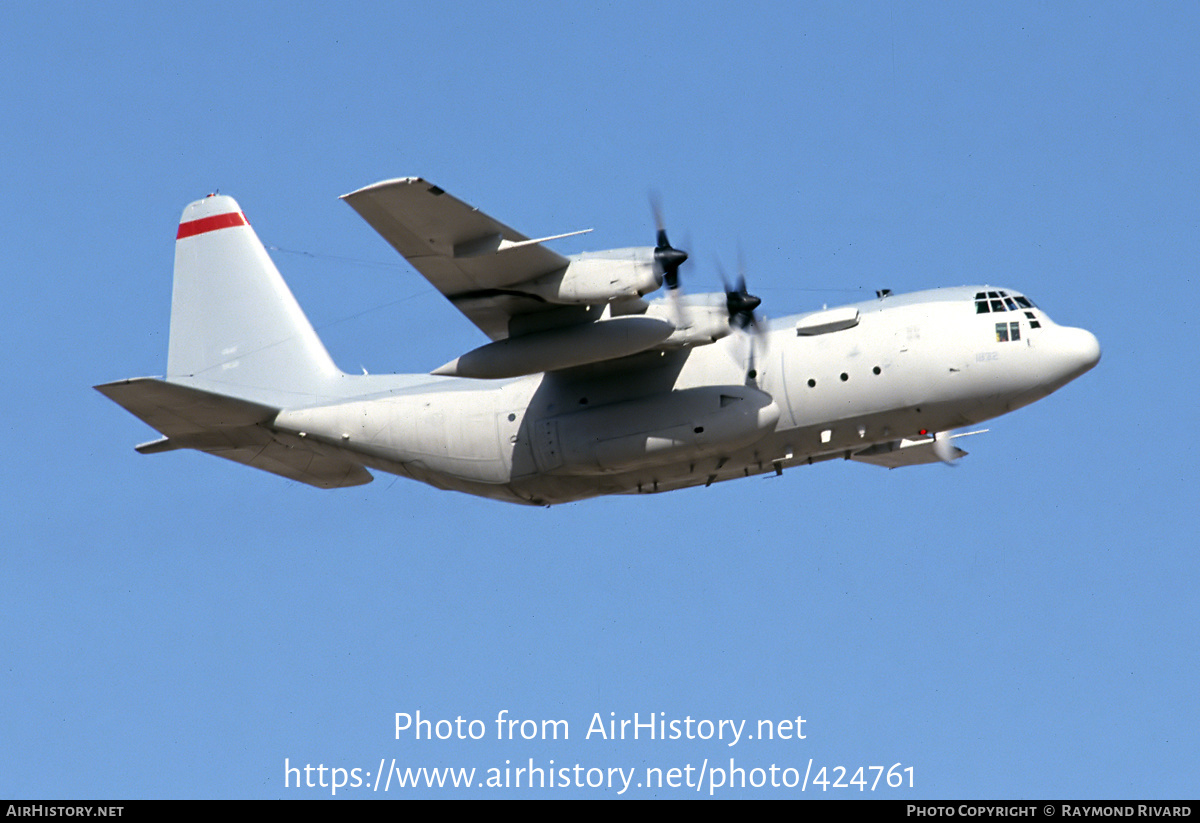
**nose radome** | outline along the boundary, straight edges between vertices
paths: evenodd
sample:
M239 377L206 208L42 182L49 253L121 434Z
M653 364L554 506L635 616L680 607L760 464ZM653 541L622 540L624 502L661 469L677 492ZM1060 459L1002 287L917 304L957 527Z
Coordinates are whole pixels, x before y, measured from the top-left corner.
M1077 334L1077 340L1078 352L1081 363L1089 369L1095 366L1101 358L1101 348L1098 340L1095 335L1084 329L1073 329Z
M1097 338L1090 332L1081 328L1064 328L1060 345L1062 354L1071 365L1072 378L1082 374L1094 367L1099 362L1101 355L1101 349Z

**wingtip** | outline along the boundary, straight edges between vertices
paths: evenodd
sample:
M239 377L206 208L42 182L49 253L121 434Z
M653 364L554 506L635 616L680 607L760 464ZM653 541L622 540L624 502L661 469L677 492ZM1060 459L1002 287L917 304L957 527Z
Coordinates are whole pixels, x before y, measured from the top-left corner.
M403 177L384 180L366 186L354 191L341 195L339 199L346 200L361 195L367 194L378 190L403 185L413 185L419 183L428 182L419 177Z

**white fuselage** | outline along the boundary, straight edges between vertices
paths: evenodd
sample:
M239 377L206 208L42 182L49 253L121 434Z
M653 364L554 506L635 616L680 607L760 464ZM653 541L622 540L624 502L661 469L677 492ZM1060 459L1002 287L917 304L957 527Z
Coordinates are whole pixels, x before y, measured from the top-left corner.
M362 396L348 401L284 410L271 427L350 451L367 466L420 480L435 486L513 502L547 505L606 494L662 491L746 476L836 457L848 457L875 445L976 424L1042 398L1094 366L1100 355L1098 341L1087 331L1055 325L1039 308L978 311L975 296L994 287L960 287L880 298L855 305L856 324L824 331L812 314L776 320L757 338L737 333L706 346L634 355L638 360L503 380L448 378L409 379L391 388L365 377Z

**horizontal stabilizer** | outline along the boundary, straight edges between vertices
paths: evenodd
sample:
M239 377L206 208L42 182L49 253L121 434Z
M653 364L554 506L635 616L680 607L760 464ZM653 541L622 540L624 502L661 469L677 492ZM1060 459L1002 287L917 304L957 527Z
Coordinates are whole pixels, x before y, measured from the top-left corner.
M371 473L336 448L269 428L279 409L153 378L139 378L96 386L97 390L163 434L165 438L138 446L140 453L155 453L181 448L191 448L321 488L333 488L359 485L372 481Z

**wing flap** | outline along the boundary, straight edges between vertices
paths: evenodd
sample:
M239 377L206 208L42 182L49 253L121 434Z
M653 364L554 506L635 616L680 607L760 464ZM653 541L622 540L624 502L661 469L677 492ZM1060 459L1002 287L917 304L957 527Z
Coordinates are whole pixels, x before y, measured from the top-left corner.
M321 488L333 488L360 485L371 481L373 477L364 467L333 447L269 429L279 409L154 378L137 378L94 387L100 392L163 434L165 438L138 446L140 453L155 453L181 448L191 448Z

